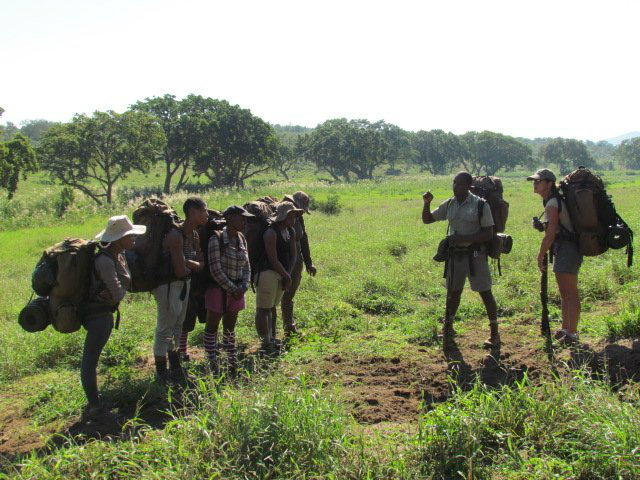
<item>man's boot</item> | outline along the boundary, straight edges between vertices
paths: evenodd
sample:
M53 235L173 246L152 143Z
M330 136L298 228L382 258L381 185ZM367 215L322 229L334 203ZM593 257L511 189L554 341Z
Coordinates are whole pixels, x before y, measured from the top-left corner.
M169 351L168 353L170 373L170 379L177 383L184 383L186 379L184 371L181 365L180 356L178 350L174 351Z
M449 318L445 318L444 324L442 332L443 340L443 348L446 350L451 348L456 345L454 339L455 333L453 326L453 319Z
M294 306L293 302L286 302L282 301L282 314L284 327L285 341L289 340L293 336L297 334L298 332L293 314Z
M169 378L167 367L167 358L164 356L154 356L155 365L156 373L156 381L160 386L166 386L168 382Z
M483 347L486 349L494 349L499 347L501 343L500 337L498 329L498 325L497 321L491 321L490 324L490 337L484 342Z

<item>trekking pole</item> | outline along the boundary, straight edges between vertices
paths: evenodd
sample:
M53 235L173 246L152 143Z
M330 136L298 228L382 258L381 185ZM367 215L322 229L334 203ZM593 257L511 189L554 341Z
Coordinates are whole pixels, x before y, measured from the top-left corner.
M549 257L549 253L547 252L544 257L543 263L544 269L541 273L540 284L540 297L542 306L541 321L541 335L549 337L550 333L548 302L548 275Z

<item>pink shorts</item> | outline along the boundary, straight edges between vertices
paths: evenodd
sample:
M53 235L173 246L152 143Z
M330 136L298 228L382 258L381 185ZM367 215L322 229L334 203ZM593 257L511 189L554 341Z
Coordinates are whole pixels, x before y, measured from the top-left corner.
M209 287L205 293L205 308L210 311L217 313L223 313L222 290L220 287ZM226 312L237 312L245 308L245 299L244 295L239 299L235 299L232 295L227 293Z

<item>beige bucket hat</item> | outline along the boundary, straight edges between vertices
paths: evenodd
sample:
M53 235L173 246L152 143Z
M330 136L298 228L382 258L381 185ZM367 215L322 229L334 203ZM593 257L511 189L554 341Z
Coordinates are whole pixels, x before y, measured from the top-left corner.
M106 243L118 240L128 235L140 235L146 232L146 225L134 225L129 219L127 215L118 215L110 218L107 223L107 226L104 230L97 234L95 238L100 241Z
M295 208L294 204L287 202L281 202L276 205L276 210L274 214L270 217L270 221L274 223L284 221L289 213L293 212L298 215L301 215L305 210Z
M303 210L306 214L310 214L309 208L310 204L310 196L303 191L297 191L291 195L285 195L284 199L295 204L296 207Z

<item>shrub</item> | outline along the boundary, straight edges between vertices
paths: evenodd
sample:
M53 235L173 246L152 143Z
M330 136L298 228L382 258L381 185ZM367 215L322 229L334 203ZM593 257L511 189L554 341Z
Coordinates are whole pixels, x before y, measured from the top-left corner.
M389 252L393 257L399 258L407 254L408 248L406 244L402 242L396 241L392 241L386 246Z
M640 338L640 306L636 300L632 300L625 307L616 317L611 316L607 318L607 322L608 337L611 342L621 338Z
M62 190L59 197L55 202L55 212L57 217L63 217L69 207L73 204L74 198L74 193L72 188L65 186Z
M312 197L311 201L310 210L318 210L323 213L329 215L337 215L341 212L342 208L338 194L330 194L325 201L318 200Z

